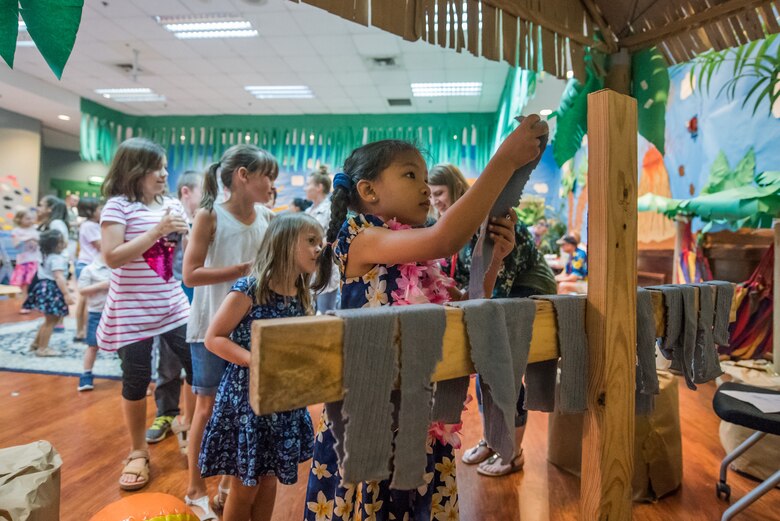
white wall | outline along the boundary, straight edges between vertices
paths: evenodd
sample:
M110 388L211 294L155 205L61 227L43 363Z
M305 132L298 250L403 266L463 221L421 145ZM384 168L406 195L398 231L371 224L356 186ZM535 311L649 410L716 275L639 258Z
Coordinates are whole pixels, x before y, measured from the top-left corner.
M16 176L20 189L27 188L30 192L33 207L37 203L41 156L41 125L40 121L15 113L0 109L0 182L9 175ZM0 196L14 195L13 204L21 203L21 199L9 192L8 188L15 188L12 183L2 182L4 186L0 185ZM2 214L8 213L4 210Z

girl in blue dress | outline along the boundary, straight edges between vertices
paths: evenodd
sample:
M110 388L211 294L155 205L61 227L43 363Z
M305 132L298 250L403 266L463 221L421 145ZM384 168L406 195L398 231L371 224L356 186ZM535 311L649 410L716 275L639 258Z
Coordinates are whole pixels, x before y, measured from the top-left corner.
M229 362L218 388L212 415L205 429L198 462L203 476L227 475L232 477L223 515L223 521L270 520L273 509L277 480L285 485L297 482L298 464L311 458L314 435L310 416L305 408L262 416L255 415L249 404L249 373L251 325L254 320L313 314L310 275L316 271L323 240L323 229L310 215L290 213L280 216L272 221L262 241L250 276L239 279L233 286L209 325L205 339L206 348Z
M524 119L519 128L507 137L472 188L432 227L412 228L425 224L430 206L426 164L417 148L407 142L391 140L372 143L355 150L345 162L344 171L335 177L326 247L321 258L323 264L339 263L342 287L341 308L353 308L424 303L443 303L460 296L451 280L444 276L436 260L453 254L471 239L514 171L533 160L539 153L539 137L548 131L536 115ZM454 449L458 447L460 425L431 424L429 431L428 459L424 485L412 491L390 489L392 479L376 482L342 483L332 434L327 416L323 416L317 428L312 468L309 479L304 517L307 521L367 520L376 521L428 521L434 519L457 519L459 510L456 479ZM513 241L511 221L492 221L488 230L497 247L486 277L486 294L490 294L497 270L508 250L498 244ZM348 210L355 212L345 223Z

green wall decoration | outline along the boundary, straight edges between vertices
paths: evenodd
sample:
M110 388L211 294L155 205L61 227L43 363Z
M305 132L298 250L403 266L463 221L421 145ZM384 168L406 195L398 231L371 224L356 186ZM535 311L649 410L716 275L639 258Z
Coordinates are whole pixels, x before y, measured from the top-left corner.
M18 21L20 14L25 23L29 35L53 72L60 79L75 42L81 19L84 0L0 0L0 54L9 66L13 68L18 32Z
M553 148L553 156L558 166L562 166L566 161L573 158L582 145L582 139L587 132L587 95L603 88L605 80L598 73L593 63L593 58L591 54L586 54L585 58L586 74L586 81L584 85L575 79L570 79L561 99L559 107L551 114L550 118L556 117L556 126L552 144Z
M637 101L638 132L651 143L664 155L665 124L666 105L669 93L670 79L665 60L656 47L640 51L632 55L632 95Z
M496 113L355 115L250 116L246 115L198 116L131 116L108 108L82 98L81 107L81 156L83 160L110 162L119 143L130 136L144 136L167 147L169 167L175 171L201 167L220 158L226 148L238 143L252 143L268 150L278 159L282 168L291 171L301 171L314 168L319 162L338 168L351 151L365 143L382 139L403 139L415 142L426 153L429 164L446 161L459 165L467 171L481 172L491 156L496 130Z

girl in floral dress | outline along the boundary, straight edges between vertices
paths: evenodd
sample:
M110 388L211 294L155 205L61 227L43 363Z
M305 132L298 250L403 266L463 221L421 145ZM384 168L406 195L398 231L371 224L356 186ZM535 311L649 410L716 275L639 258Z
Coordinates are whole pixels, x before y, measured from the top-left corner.
M254 320L314 314L309 275L317 270L324 230L314 218L306 214L290 213L278 217L272 221L261 242L250 276L241 278L235 283L209 324L205 338L206 348L228 362L217 391L212 415L205 429L198 463L203 476L228 475L232 478L223 513L223 521L271 520L277 480L285 485L297 482L298 464L311 458L314 435L310 416L306 408L261 416L254 415L249 403L249 374L251 327ZM314 290L322 289L318 284Z
M432 227L411 229L424 224L430 207L426 165L419 151L409 142L390 140L368 144L354 151L344 164L344 173L336 174L332 199L332 214L321 263L330 265L334 256L340 267L342 286L341 308L353 308L424 303L444 303L460 295L434 261L453 254L472 237L513 172L534 159L539 152L539 137L548 131L537 116L529 116L502 144L472 188ZM306 521L357 520L428 521L432 519L457 519L459 511L454 452L459 445L459 425L432 424L429 431L428 458L425 478L428 484L411 491L390 489L391 479L378 482L342 483L332 433L324 413L317 428L311 475L309 479L304 517ZM486 294L490 294L500 260L511 250L513 239L511 224L493 220L488 230L498 246L486 278ZM345 222L348 209L355 213Z

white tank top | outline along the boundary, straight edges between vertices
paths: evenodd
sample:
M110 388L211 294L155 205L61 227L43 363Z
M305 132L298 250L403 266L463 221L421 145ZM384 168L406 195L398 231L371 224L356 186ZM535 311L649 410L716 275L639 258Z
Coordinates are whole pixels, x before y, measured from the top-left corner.
M220 204L215 204L214 209L216 216L216 228L213 240L209 245L204 265L207 268L219 268L251 261L255 259L260 243L274 214L263 205L255 205L256 218L253 224L247 225L239 221ZM216 284L195 287L187 329L187 342L203 342L210 320L216 313L235 281L230 281Z

